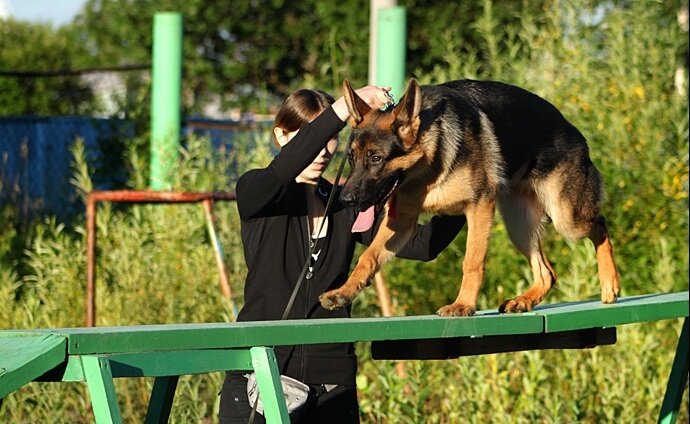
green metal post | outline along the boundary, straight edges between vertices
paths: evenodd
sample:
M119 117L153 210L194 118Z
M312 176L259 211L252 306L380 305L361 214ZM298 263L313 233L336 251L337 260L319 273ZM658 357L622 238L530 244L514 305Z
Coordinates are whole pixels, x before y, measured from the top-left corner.
M262 347L252 347L250 351L252 359L252 364L256 375L259 394L264 410L264 415L267 423L271 424L278 423L289 423L290 421L285 399L280 379L280 374L278 368L276 359L272 348Z
M405 89L406 36L406 8L399 6L390 8L380 9L378 15L376 66L376 85L392 86L391 92L397 101L402 95Z
M173 171L176 161L179 143L181 104L182 31L182 16L178 13L157 13L154 17L152 63L151 137L150 185L153 190L163 190L171 188Z
M167 423L169 418L177 384L180 376L162 376L155 378L154 384L144 424Z
M662 404L658 422L665 424L670 424L675 423L678 415L684 391L687 383L690 370L689 365L689 322L686 316L683 326L667 387L666 393Z
M122 423L122 419L120 413L114 386L112 373L110 367L109 361L105 358L97 356L83 356L81 360L84 374L90 396L96 423L101 424L111 424Z

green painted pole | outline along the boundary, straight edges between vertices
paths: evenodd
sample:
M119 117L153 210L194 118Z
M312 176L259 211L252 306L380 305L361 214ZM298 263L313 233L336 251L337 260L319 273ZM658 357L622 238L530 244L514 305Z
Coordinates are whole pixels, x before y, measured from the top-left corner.
M689 372L689 342L690 338L689 334L690 330L689 318L686 316L679 340L677 349L667 387L666 393L662 404L658 422L662 424L671 424L675 423L679 414L681 404L684 391L687 384Z
M91 398L91 402L96 422L100 424L104 423L113 424L122 423L122 421L114 385L112 373L108 359L103 357L87 355L81 358L82 366L89 393Z
M264 410L264 415L267 423L271 424L276 423L290 423L290 420L285 398L281 383L277 362L272 348L262 347L251 347L250 352L252 359L252 363L256 376L259 394Z
M384 85L392 87L391 93L397 101L403 95L405 88L406 39L406 9L400 5L392 8L379 9L378 14L377 43L376 64L376 85Z
M178 13L157 13L154 17L152 63L151 139L150 182L151 188L155 190L165 190L172 188L172 178L178 152L180 128L181 98L182 46L182 16Z

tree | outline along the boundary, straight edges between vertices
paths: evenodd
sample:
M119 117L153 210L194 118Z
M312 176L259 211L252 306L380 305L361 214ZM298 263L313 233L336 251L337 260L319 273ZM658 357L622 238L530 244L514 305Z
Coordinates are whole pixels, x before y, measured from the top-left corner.
M2 21L0 41L0 114L7 115L37 114L42 115L54 115L92 113L97 107L92 90L77 76L64 76L42 77L34 75L22 74L26 71L50 71L72 69L77 65L77 58L84 56L84 49L72 38L68 29L53 30L49 25L33 24L8 19Z
M255 100L261 90L281 97L307 78L315 84L332 86L332 76L343 70L334 68L339 65L365 78L368 31L368 10L352 0L339 3L338 9L326 2L308 2L235 0L231 2L218 2L211 0L167 0L154 2L143 0L90 0L75 23L80 32L79 36L93 53L92 60L96 65L148 62L150 57L152 41L152 24L154 13L161 11L175 11L183 14L184 52L183 86L186 94L184 102L187 109L192 112L198 111L213 95L220 95L225 103L241 104L248 98Z
M260 93L282 97L300 85L312 85L335 91L345 76L358 85L367 81L369 30L369 2L346 0L336 3L313 0L294 1L274 0L234 0L230 3L210 0L163 0L155 2L148 0L90 0L75 23L81 32L80 36L94 54L93 60L100 64L149 62L153 14L159 11L176 11L184 16L184 74L185 106L189 112L197 112L215 96L220 96L224 104L256 103ZM489 54L498 54L502 46L486 46L481 27L476 24L490 9L492 21L504 26L519 19L519 12L525 9L538 12L544 1L524 2L511 1L493 5L491 1L438 3L431 0L406 0L399 3L408 9L408 72L428 72L445 59L447 39L462 40L458 55L480 53L479 61L488 59Z

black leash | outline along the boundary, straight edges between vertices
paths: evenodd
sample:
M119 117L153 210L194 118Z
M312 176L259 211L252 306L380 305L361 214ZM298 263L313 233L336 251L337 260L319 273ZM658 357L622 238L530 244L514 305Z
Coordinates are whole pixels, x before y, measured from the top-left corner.
M298 292L300 288L309 267L311 258L316 246L316 242L311 245L304 265L299 276L288 303L280 320L286 320L292 308ZM323 228L335 195L337 183L340 179L349 151L349 144L342 159L333 186L333 188L329 194L324 213L324 219L322 219L316 234L321 234Z
M310 265L310 262L316 246L316 243L311 243L306 260L284 311L280 320L286 320L294 304L296 297L303 282ZM323 228L335 195L337 185L340 180L350 149L349 143L347 143L345 154L341 160L335 180L331 192L329 193L324 212L324 219L322 219L316 234L321 234ZM249 424L253 424L254 419L256 414L259 397L257 393L248 422ZM311 237L310 233L307 237Z
M281 320L286 320L294 304L298 292L309 268L311 259L317 243L309 243L310 246L306 260L293 290L290 298L282 315ZM333 188L329 194L324 212L324 219L322 219L316 234L320 235L325 224L334 196L350 151L350 143L347 142L344 156L341 160L334 182ZM379 109L386 112L391 107L395 105L394 99L390 92L383 90L388 98L388 102ZM253 423L259 399L258 392L255 400L249 420L249 424ZM311 237L310 233L307 237Z
M281 320L285 320L292 308L297 294L309 267L311 258L317 243L313 243L310 247L307 258L301 272L297 282L294 288L289 301L283 314ZM333 189L329 194L324 213L324 218L321 222L318 230L316 234L320 235L326 220L325 217L327 216L334 197L335 189L337 186L343 171L345 163L348 157L350 150L350 143L347 141L345 152L345 154L342 159L333 185ZM385 111L396 104L394 98L390 91L384 90L384 92L388 99L388 102L380 108L381 111Z

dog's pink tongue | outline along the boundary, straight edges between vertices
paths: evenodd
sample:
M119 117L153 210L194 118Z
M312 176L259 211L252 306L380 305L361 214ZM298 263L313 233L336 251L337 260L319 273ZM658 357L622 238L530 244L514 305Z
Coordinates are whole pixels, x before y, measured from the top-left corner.
M374 222L375 214L374 205L364 211L360 211L352 227L352 232L363 232L367 231L372 227Z

